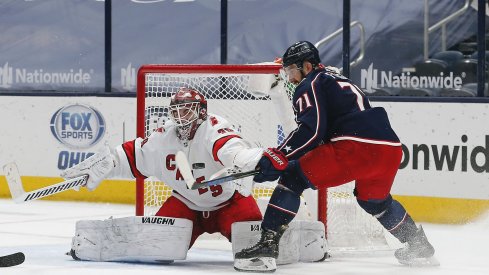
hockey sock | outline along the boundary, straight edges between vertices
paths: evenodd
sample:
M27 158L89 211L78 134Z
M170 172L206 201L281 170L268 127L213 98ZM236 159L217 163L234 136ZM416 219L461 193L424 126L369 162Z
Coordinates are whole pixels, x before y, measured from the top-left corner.
M417 226L405 209L399 202L395 200L394 201L390 195L384 200L374 200L364 201L358 200L359 205L370 214L377 218L381 225L385 228L402 243L406 242L412 238L417 232Z
M262 224L262 228L270 230L277 232L280 226L289 224L295 216L299 208L300 204L300 196L296 193L285 187L280 185L278 185L273 192L266 210Z
M377 218L382 225L402 243L407 242L413 236L416 234L417 228L414 222L410 216L399 202L394 199L383 215Z
M280 180L280 184L281 184L287 188L300 196L305 189L311 188L315 188L307 179L303 173L297 160L290 160L287 167L284 172Z

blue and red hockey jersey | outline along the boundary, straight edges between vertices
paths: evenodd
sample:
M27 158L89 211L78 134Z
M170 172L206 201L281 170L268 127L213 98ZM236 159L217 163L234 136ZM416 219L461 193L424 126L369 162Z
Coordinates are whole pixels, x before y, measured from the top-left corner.
M401 146L399 139L391 127L386 111L380 107L372 107L368 99L362 91L347 78L322 67L309 73L296 88L293 97L293 105L298 127L290 133L284 142L277 148L285 153L289 159L296 159L321 144L341 140L352 140L369 143Z

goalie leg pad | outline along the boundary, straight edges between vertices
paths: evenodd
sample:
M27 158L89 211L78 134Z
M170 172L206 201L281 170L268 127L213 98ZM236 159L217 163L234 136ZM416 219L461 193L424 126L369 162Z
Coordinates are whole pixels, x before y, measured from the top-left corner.
M189 246L192 230L192 223L190 220L177 218L146 216L139 216L114 219L109 219L101 221L93 220L85 220L77 222L75 236L72 241L72 249L71 253L73 258L81 260L98 261L146 262L168 263L173 260L181 260L185 259Z
M300 225L300 262L311 262L322 261L328 257L329 246L325 237L325 228L323 223L318 221L297 221Z
M72 239L71 249L71 253L72 257L76 260L101 261L102 241L104 238L104 233L105 225L104 221L92 220L81 220L76 223L75 235Z

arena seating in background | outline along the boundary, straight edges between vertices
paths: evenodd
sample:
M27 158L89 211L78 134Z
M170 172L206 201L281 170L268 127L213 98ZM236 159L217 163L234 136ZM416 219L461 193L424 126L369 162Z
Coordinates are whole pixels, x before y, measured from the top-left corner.
M417 88L405 89L401 89L398 94L400 96L430 96L453 97L473 97L477 96L477 53L471 53L469 56L459 51L449 50L451 51L443 51L436 53L429 59L419 62L414 65L415 71L415 75L420 76L440 76L442 72L446 76L453 72L453 75L462 77L462 87L458 88L430 89ZM486 53L486 62L489 62L489 50ZM487 87L486 89L486 97L487 95Z
M453 76L462 78L462 86L458 88L401 88L387 87L375 88L370 96L405 96L428 97L477 97L477 78L478 60L477 43L473 41L466 41L446 51L441 51L434 54L428 59L418 62L414 66L414 71L411 75L432 77L447 76L453 73ZM485 73L486 71L486 81L489 82L489 50L487 50L485 58L486 62ZM489 90L487 82L484 92L484 97L489 97Z
M442 51L434 54L431 58L434 59L441 60L447 63L448 67L449 68L454 66L457 62L461 60L465 57L463 53L458 51Z
M462 85L458 88L399 88L387 87L375 88L371 96L405 96L428 97L438 96L443 97L477 97L477 74L478 64L477 37L473 36L453 46L447 50L434 53L430 58L413 64L413 70L410 75L431 77L448 76L452 73L454 77L462 77ZM489 31L486 35L486 44L488 47L485 53L486 67L485 65L486 81L484 92L484 97L489 97L489 89L488 85L489 81Z
M463 42L459 44L458 49L460 51L465 55L469 55L476 51L477 51L477 42Z
M471 60L472 59L473 59L477 60L478 58L478 52L476 51L474 52L470 55ZM489 63L489 51L486 51L485 53L485 57L486 63Z
M446 61L435 59L429 59L422 61L415 64L415 69L416 75L421 76L440 76L440 73L444 73L446 72L448 67L448 63Z
M416 76L439 76L443 73L444 76L448 70L449 66L448 62L444 60L432 58L419 62L414 65L415 71ZM399 92L398 96L439 96L439 89L417 88L402 88Z
M464 59L464 54L458 51L443 51L434 54L431 58L417 63L414 66L416 75L419 76L437 77L441 75L448 75L450 71L453 71L453 67L459 62ZM399 96L441 96L441 89L427 88L404 88L399 91Z
M477 60L473 59L462 59L457 62L451 67L449 67L449 71L453 71L453 74L458 76L462 76L462 84L477 82L477 67L478 65Z

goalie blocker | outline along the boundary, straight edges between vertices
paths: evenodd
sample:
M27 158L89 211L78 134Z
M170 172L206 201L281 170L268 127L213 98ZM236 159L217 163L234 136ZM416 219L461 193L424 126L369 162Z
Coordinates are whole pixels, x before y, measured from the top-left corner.
M325 260L328 256L328 245L325 236L325 231L324 224L318 221L297 220L290 223L288 228L284 233L279 243L279 254L276 264L288 264L298 262L315 262ZM232 224L232 243L233 255L243 249L251 246L260 240L261 233L261 221L253 221L249 222L237 222ZM242 264L235 260L235 266ZM260 266L255 266L259 269L253 271L265 271L259 270ZM248 265L247 269L250 271Z
M82 220L77 222L75 235L72 240L72 244L70 254L76 260L99 261L141 262L164 263L170 263L174 260L181 260L185 259L189 248L192 230L192 221L178 218L151 216L137 216L135 217L130 217L102 220Z

